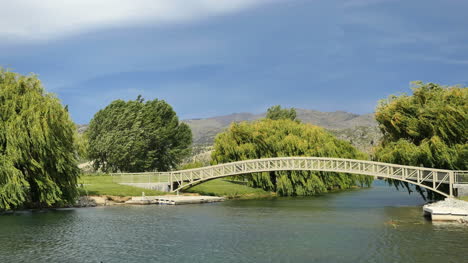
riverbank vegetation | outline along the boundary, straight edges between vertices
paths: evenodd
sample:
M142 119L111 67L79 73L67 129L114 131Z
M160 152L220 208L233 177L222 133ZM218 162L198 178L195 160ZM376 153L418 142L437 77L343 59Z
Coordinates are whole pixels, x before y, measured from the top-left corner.
M77 164L75 146L75 125L71 120L67 110L54 95L46 92L37 76L33 75L26 76L0 69L0 114L1 118L0 127L0 210L7 210L25 207L45 207L73 203L78 195L76 187L79 171Z

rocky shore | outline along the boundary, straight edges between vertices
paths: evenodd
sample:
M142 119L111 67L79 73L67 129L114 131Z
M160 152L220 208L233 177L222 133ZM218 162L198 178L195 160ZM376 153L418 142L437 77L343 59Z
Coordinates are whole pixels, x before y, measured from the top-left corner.
M126 204L124 203L132 198L133 197L123 197L117 196L104 195L100 196L81 196L77 201L75 205L75 207L89 207L104 206L121 205Z
M75 207L91 207L100 206L129 205L139 205L162 204L174 205L185 204L195 204L217 202L223 201L226 199L222 197L209 196L193 195L176 195L154 196L123 197L115 196L109 196L105 195L103 196L82 196L76 203Z

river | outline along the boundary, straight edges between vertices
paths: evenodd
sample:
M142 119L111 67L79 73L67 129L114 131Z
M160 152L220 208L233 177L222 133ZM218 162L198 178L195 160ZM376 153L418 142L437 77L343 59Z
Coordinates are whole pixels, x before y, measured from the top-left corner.
M423 199L416 193L409 195L404 191L398 191L377 181L372 188L332 193L317 197L299 198L280 198L265 200L238 200L209 204L173 206L121 206L56 210L40 212L20 212L0 216L0 262L302 262L468 262L468 227L452 223L435 223L422 218Z

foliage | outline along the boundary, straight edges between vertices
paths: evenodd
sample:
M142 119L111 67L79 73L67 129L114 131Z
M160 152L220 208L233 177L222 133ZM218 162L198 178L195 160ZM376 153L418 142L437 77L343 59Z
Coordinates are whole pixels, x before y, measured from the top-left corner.
M67 111L56 97L44 90L39 79L35 75L23 76L19 74L5 71L0 69L0 115L1 119L0 126L0 210L7 210L27 206L34 206L41 207L73 202L77 194L76 184L79 171L76 165L76 160L74 144L74 137L75 127Z
M292 120L296 120L297 116L296 111L294 108L286 109L282 109L280 105L276 105L271 107L267 110L266 118L269 119L274 120L287 119Z
M431 83L414 82L413 96L404 95L391 97L385 101L381 101L376 112L376 119L383 134L382 143L377 147L375 155L378 160L388 162L410 165L461 170L468 168L468 120L468 89L459 87L445 87Z
M337 139L332 135L322 128L308 124L303 124L288 119L276 120L265 119L260 121L249 123L245 122L231 125L227 130L216 137L214 149L212 156L213 163L223 163L242 160L288 156L306 156L366 159L365 155L359 152L347 142ZM267 191L272 191L284 196L303 195L310 195L322 193L332 189L344 189L352 187L359 183L363 185L370 185L372 178L365 176L337 173L302 171L280 171L274 172L255 173L245 176L250 186L261 188Z
M87 137L86 134L75 132L74 135L75 146L76 152L77 157L79 161L84 161L88 160L88 152L89 142Z
M107 172L125 171L130 172L151 171L155 170L166 171L177 166L183 158L189 154L189 147L192 141L191 130L186 124L179 122L177 115L169 104L162 100L145 101L140 96L137 100L129 101L118 100L114 101L104 109L98 112L91 121L87 133L89 144L88 156L94 161L94 168Z
M387 100L380 101L376 111L376 119L383 134L382 141L375 150L375 158L380 161L408 165L447 169L464 170L468 169L468 132L468 89L460 87L446 87L431 83L414 82L413 95L390 96ZM397 182L391 182L397 185L402 184Z
M185 164L180 167L180 170L184 170L198 168L205 166L203 162L197 161L193 161L195 162L187 163Z

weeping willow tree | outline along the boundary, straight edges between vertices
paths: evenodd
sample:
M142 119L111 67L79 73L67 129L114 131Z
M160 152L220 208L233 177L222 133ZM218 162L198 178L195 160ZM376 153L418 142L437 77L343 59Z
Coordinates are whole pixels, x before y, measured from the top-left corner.
M379 102L375 116L383 135L382 141L375 150L375 158L380 161L407 165L446 169L463 170L468 169L468 89L461 87L446 87L431 83L413 82L413 95L392 96L385 100ZM390 183L396 186L404 186L409 189L407 184L398 181L390 180ZM429 191L427 197L431 198L438 197ZM422 189L416 189L422 193Z
M72 202L77 195L76 184L79 171L76 165L76 153L74 147L74 138L75 128L66 109L62 106L59 100L51 94L45 92L38 78L34 75L24 76L0 69L0 206L0 210L8 210L23 207L43 207Z
M227 130L216 137L212 159L213 164L252 159L293 156L337 157L341 158L366 159L366 155L358 151L349 143L336 138L322 128L308 124L299 123L290 119L273 120L265 119L255 122L233 123ZM277 172L266 172L249 174L244 176L250 186L275 192L282 196L311 195L323 193L335 189L345 189L353 187L358 184L369 186L373 179L363 175L353 175L341 173L301 171L279 171Z

